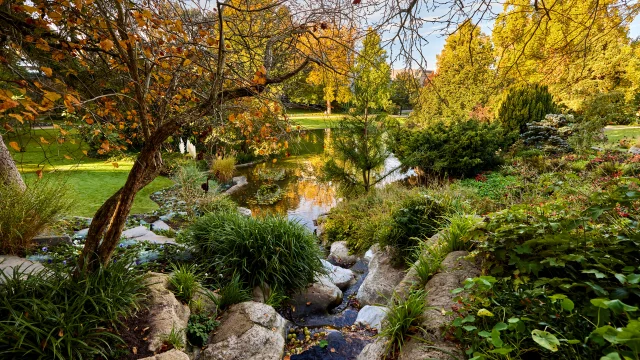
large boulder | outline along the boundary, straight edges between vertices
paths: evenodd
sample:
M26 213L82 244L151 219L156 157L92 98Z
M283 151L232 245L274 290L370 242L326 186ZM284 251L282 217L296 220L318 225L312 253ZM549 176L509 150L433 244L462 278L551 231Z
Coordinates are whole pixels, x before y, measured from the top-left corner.
M149 357L147 357L140 360L190 360L189 356L183 352L176 349L172 349L172 350Z
M442 343L430 344L410 339L402 348L402 350L398 358L398 360L435 359L441 360L464 359L466 358L461 350L451 343Z
M343 294L341 290L335 285L327 275L321 275L317 277L315 282L305 289L299 292L292 297L291 303L294 307L294 310L297 315L315 313L322 313L338 305L342 302Z
M328 276L332 283L342 290L344 290L356 282L356 277L353 271L334 265L325 260L320 259L326 271Z
M161 348L166 337L170 334L172 330L179 331L186 344L186 333L182 330L186 329L190 313L188 305L184 304L177 300L174 294L169 288L169 276L166 274L154 273L150 273L146 280L148 289L147 294L147 303L149 310L149 323L148 347L150 351L155 352Z
M349 254L349 250L346 241L338 241L331 244L328 260L336 263L341 266L350 266L356 263L358 259L358 256Z
M221 318L221 324L210 338L207 346L200 356L201 360L281 360L284 353L286 320L279 315L271 306L255 302L244 302L230 307Z
M359 325L368 326L372 328L381 329L381 325L386 316L389 309L387 307L366 305L359 311L355 324Z
M464 258L469 253L465 251L456 251L448 254L442 262L440 271L429 280L425 287L425 290L427 294L426 301L429 307L425 312L423 327L431 336L433 341L442 339L443 335L441 332L443 326L453 320L452 315L443 315L444 312L450 312L451 306L457 303L453 300L457 295L452 294L453 289L460 288L465 279L480 276L480 268L475 260L471 261Z
M392 257L388 251L384 251L375 245L370 251L372 251L371 259L369 263L369 271L365 279L358 290L357 299L361 305L369 305L386 304L390 298L396 286L404 278L404 270L396 268L392 264Z

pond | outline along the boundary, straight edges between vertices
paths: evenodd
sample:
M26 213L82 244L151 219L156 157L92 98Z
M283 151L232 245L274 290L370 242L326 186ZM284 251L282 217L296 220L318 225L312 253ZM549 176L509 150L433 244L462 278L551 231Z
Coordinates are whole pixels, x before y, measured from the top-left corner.
M319 216L326 213L341 200L334 183L321 181L318 176L322 166L328 156L326 148L330 142L332 134L330 129L304 131L295 141L290 142L290 156L284 160L279 160L274 163L262 163L254 166L237 169L235 176L246 176L248 184L230 196L241 206L249 208L255 215L268 213L285 214L291 219L300 222L312 231L316 229L314 221ZM277 184L282 191L282 199L272 205L262 205L257 203L255 196L261 185L270 183ZM400 161L391 155L385 162L383 173L396 169L376 186L382 186L414 175L413 170L403 171L399 170ZM276 180L265 180L266 176Z

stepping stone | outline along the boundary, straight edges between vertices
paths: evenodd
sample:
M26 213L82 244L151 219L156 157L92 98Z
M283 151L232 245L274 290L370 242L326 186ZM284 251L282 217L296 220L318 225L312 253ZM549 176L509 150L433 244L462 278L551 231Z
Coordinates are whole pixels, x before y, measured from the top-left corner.
M122 237L129 238L137 238L148 234L150 231L147 227L143 226L139 226L124 231L122 234Z
M89 230L89 228L85 228L75 232L75 233L74 237L76 238L83 239L87 237Z
M3 272L7 277L12 277L14 273L14 269L19 267L20 270L27 273L36 273L44 269L45 269L43 265L37 262L34 262L17 256L7 255L0 255L0 272ZM0 276L0 283L4 282L3 281L4 277Z

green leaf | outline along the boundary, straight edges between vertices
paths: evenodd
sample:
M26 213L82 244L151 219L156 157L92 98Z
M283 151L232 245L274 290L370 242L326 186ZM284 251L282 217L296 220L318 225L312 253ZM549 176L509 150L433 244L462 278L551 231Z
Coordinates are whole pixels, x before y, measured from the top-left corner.
M508 319L508 322L511 323L516 323L520 321L520 319L518 318L512 318Z
M322 348L326 348L328 345L328 341L326 339L324 339L322 340L317 344Z
M477 329L477 327L471 325L468 325L461 327L467 331L472 331Z
M640 281L640 274L634 274L636 273L628 275L626 277L627 282L631 284L638 284Z
M504 343L500 338L500 332L494 328L491 332L491 341L494 346L498 348L502 347L504 344Z
M582 273L589 274L593 274L595 275L597 279L605 278L606 276L605 274L595 269L590 269L588 270L582 270Z
M617 352L613 352L601 357L600 360L623 360Z
M616 274L614 275L619 282L624 285L627 281L626 276L622 274Z
M612 300L600 298L590 300L591 304L597 307L606 309L610 309L616 313L629 312L633 312L638 310L638 307L628 305L619 300Z
M532 337L534 341L544 348L554 352L558 351L558 346L560 343L558 339L552 334L546 331L536 329L532 331Z
M564 310L569 311L569 312L573 310L575 306L574 305L573 301L567 298L566 298L562 300L561 305Z
M482 331L477 334L482 337L487 338L491 336L491 333L487 331Z
M502 331L502 330L506 330L508 327L508 325L507 324L503 322L498 322L493 328L493 330Z

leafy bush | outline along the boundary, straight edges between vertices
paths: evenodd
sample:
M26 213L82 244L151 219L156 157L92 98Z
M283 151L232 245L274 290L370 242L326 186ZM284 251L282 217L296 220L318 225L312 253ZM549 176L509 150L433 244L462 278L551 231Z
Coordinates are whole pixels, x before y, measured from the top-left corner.
M444 216L449 209L433 198L429 196L422 194L423 195L410 197L400 202L398 207L394 209L388 222L388 224L379 236L380 245L393 247L393 255L396 261L413 261L414 251L415 247L419 245L421 238L430 237L436 233L440 222L440 217Z
M31 240L71 205L64 195L64 189L59 185L40 180L29 184L25 192L14 186L0 185L0 254L8 254L23 255L31 246Z
M212 318L206 315L200 314L195 315L190 316L186 330L187 338L190 343L195 346L201 347L205 345L208 339L211 332L218 326L219 326L219 322Z
M400 353L407 338L421 330L419 326L423 318L423 313L426 308L426 293L422 290L413 291L403 300L395 301L388 311L379 334L380 337L387 338L386 350L387 354L395 355Z
M220 182L224 184L229 182L232 180L235 167L236 159L233 157L227 157L223 159L214 159L212 166L211 171L216 179Z
M511 88L499 108L498 113L498 119L506 134L515 140L519 134L526 130L526 124L543 120L546 114L557 113L557 107L546 85L536 84Z
M199 277L195 270L195 266L186 264L178 265L172 264L172 272L169 279L173 291L178 299L188 303L196 292L200 289Z
M355 253L363 253L380 240L388 231L388 225L395 210L399 208L402 202L413 197L420 197L424 196L417 190L410 190L398 185L389 185L382 189L376 189L356 199L340 202L331 210L324 223L324 235L329 242L340 241L346 241L350 250Z
M477 249L491 275L466 281L464 288L455 291L473 291L470 300L461 299L460 316L454 323L455 333L469 350L468 354L482 358L491 358L496 352L518 360L526 356L562 358L599 358L606 355L612 359L637 357L640 349L633 341L623 340L640 336L637 305L640 301L638 265L640 261L640 234L637 215L640 193L635 186L621 185L604 192L596 192L586 202L569 204L563 199L537 205L518 205L492 215L488 223L482 223Z
M323 271L320 261L320 250L315 237L302 225L278 216L269 216L258 219L233 213L212 213L199 218L191 228L190 242L198 251L201 256L201 264L208 266L217 273L225 275L229 278L234 274L238 275L242 281L253 287L264 284L287 291L301 289L313 282L316 273Z
M23 268L16 269L12 275L0 272L0 358L78 359L83 358L91 359L98 357L107 358L113 349L112 344L123 343L117 334L107 329L118 327L120 320L132 314L143 297L143 274L130 269L131 262L122 259L82 278L74 278L70 269L66 271L56 271L49 269L39 271Z
M422 129L410 130L405 128L395 132L390 143L393 152L404 166L417 167L429 174L446 175L460 177L472 176L482 171L491 169L502 161L498 153L504 144L502 129L496 124L480 122L476 120L463 120L449 123L441 121L435 122Z

